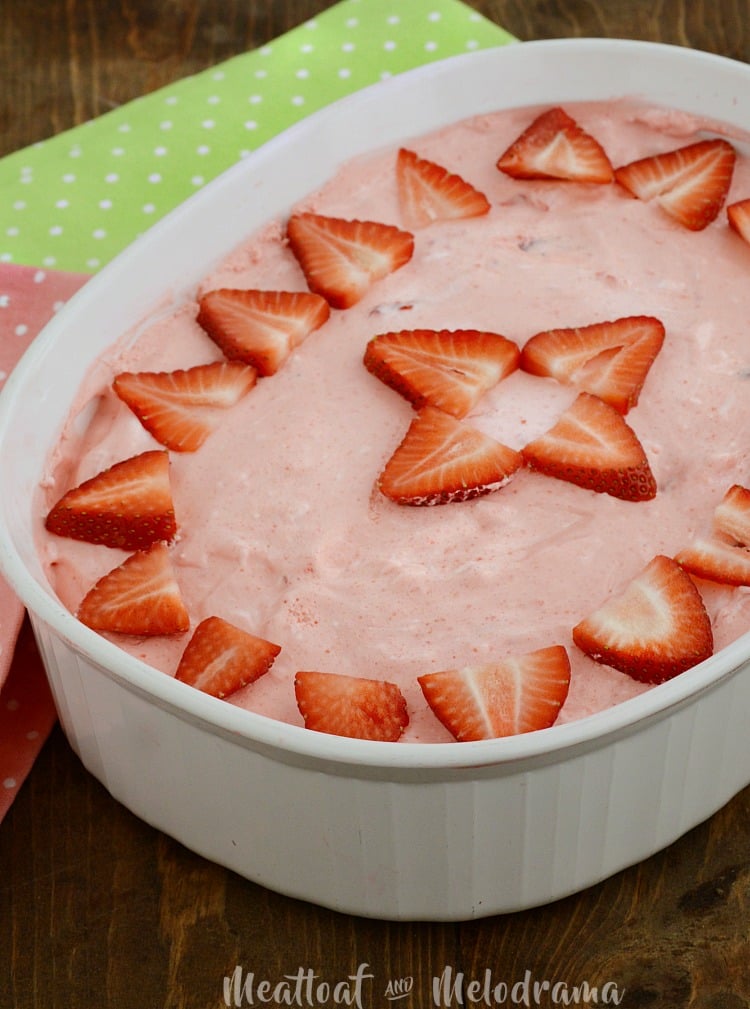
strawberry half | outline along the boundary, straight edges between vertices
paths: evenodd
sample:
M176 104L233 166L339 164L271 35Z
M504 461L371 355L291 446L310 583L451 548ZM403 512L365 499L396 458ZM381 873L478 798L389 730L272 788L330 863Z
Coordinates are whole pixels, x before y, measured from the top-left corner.
M722 138L701 141L661 154L644 158L618 168L615 173L615 180L639 200L656 202L664 211L686 228L696 231L704 229L716 218L726 198L731 182L736 156L733 146Z
M704 579L725 584L750 586L750 551L744 547L730 544L718 539L697 538L676 554L675 559L683 568L692 574Z
M51 533L95 544L131 551L145 549L155 542L172 540L177 530L169 477L169 456L165 450L152 450L119 462L67 492L52 508L45 521L46 528Z
M156 543L146 551L139 551L131 555L120 565L101 578L85 596L77 612L78 619L94 630L141 636L167 635L188 631L189 617L174 575L167 548L164 543Z
M413 235L390 225L370 221L346 220L309 213L292 215L287 224L287 235L290 246L304 273L310 289L323 297L335 308L346 309L360 300L374 282L383 278L401 267L411 259L414 246Z
M425 406L418 412L402 441L387 463L377 482L379 489L386 497L400 505L427 506L463 501L498 490L506 484L523 462L521 454L432 406Z
M330 311L328 303L317 295L306 292L298 292L232 289L218 289L201 296L197 318L199 324L230 360L240 361L255 368L262 377L273 375L286 361L295 347L327 321Z
M252 683L266 673L281 650L279 646L255 636L216 616L211 616L198 624L183 653L176 672L176 678L218 698L223 698Z
M192 452L198 449L218 425L218 410L225 410L235 405L256 383L257 372L253 367L237 362L216 362L182 370L159 372L121 373L114 378L113 388L118 397L131 409L154 438L169 449L180 452Z
M612 166L602 146L561 108L556 107L543 112L531 124L508 148L498 160L497 168L515 179L551 179L604 184L612 182L613 176Z
M552 377L561 383L573 385L597 396L624 415L636 405L648 372L664 341L665 332L663 324L656 318L645 316L633 316L576 328L555 329L536 334L525 345L521 354L521 369L535 375Z
M315 671L301 671L296 673L294 685L297 704L307 729L347 737L389 742L395 742L400 738L409 721L406 702L398 686L390 682Z
M725 535L736 543L750 548L750 489L735 483L726 493L714 513L714 528L717 533Z
M733 203L727 207L727 215L729 224L746 242L750 243L750 198Z
M565 647L556 645L523 655L509 657L499 662L432 673L417 678L425 697L434 714L459 742L508 736L547 728L554 723L567 696L570 682L570 664Z
M456 417L463 417L474 407L484 392L495 385L518 367L520 353L517 345L499 334L469 330L450 331L421 329L380 334L369 341L365 351L364 364L372 374L410 401L416 409L428 403Z
M658 554L626 587L622 593L610 599L573 629L573 640L580 649L596 661L614 668L641 682L660 683L672 678L709 657L714 649L711 625L700 595L690 576L672 559Z
M431 161L421 158L412 150L401 148L397 156L396 173L398 192L402 215L408 228L417 229L423 228L436 221L468 218L485 215L490 210L490 203L482 193L462 178Z
M614 408L590 393L582 392L549 431L522 449L523 458L530 467L546 475L562 479L598 493L605 493L624 500L635 501L649 500L656 495L656 484L643 448L634 431Z

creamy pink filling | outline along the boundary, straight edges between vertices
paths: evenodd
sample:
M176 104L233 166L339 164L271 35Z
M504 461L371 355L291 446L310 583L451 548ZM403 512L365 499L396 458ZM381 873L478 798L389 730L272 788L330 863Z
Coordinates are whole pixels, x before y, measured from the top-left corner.
M713 510L731 483L750 483L750 354L746 323L750 247L728 228L724 213L702 233L691 233L617 186L514 181L495 169L497 158L533 117L523 108L464 121L407 145L468 180L490 199L488 216L418 230L413 261L374 286L359 304L332 317L300 346L278 375L265 379L224 417L219 428L194 455L172 454L172 485L180 534L170 553L193 624L214 613L283 647L270 672L230 702L300 725L292 684L297 669L313 669L387 679L400 684L411 713L405 741L442 741L451 738L429 710L416 681L417 675L557 644L567 646L572 666L571 690L558 721L570 721L609 707L646 689L625 675L591 661L572 645L570 629L643 568L656 553L672 554L709 526ZM398 507L374 490L374 481L408 426L413 408L369 374L361 363L366 342L377 333L406 328L493 329L521 345L537 331L635 315L656 315L666 326L666 342L628 419L643 443L659 487L653 502L627 503L524 470L499 492L474 501L434 508ZM220 359L220 353L195 322L196 304L190 303L119 342L93 369L50 464L38 505L40 518L64 490L121 459L157 445L109 387L120 370L167 370ZM614 166L693 140L703 124L624 101L567 106L567 111L604 146ZM517 372L486 394L467 421L516 449L551 426L576 390ZM298 209L401 225L392 149L346 164L323 190L303 201ZM282 240L284 221L274 222L232 254L195 294L221 286L305 290L304 276ZM73 611L94 581L125 557L119 552L41 533L40 549L54 589ZM719 650L750 628L750 591L701 584ZM117 638L118 645L168 674L173 674L188 636L150 639ZM728 202L750 196L750 166L740 157Z

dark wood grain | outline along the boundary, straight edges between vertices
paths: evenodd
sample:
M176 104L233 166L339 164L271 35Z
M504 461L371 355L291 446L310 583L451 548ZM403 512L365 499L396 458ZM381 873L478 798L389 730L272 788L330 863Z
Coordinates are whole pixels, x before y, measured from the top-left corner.
M0 45L0 156L109 111L135 98L272 39L330 5L314 0L289 0L285 2L243 2L239 0L137 0L104 3L96 0L44 0L42 18L39 4L13 0L1 0L2 23Z
M0 156L108 111L132 99L261 44L315 15L330 4L315 0L127 0L103 4L96 0L46 0L41 18L39 5L18 0L2 0L0 7ZM746 0L509 0L468 0L469 5L523 40L575 36L628 37L696 47L742 60L750 60L750 22Z
M345 977L366 962L375 978L365 1005L384 1006L384 988L390 979L414 977L414 994L399 1005L432 1006L430 979L446 966L479 978L488 968L496 981L514 982L525 975L573 984L616 982L629 1009L739 1009L750 1006L750 789L742 793L717 814L662 853L581 894L542 908L473 923L421 925L366 921L327 911L269 892L199 858L130 815L82 768L57 728L0 829L0 1009L214 1009L224 1005L221 980L239 965L273 981L307 966L329 981ZM126 0L102 3L97 0L0 0L0 153L6 153L98 115L133 98L273 38L329 5L318 0ZM472 6L523 39L571 36L623 36L687 45L750 61L750 2L746 0L598 0L470 0Z
M493 0L477 2L470 2L472 6L499 23L521 39L571 37L623 37L694 47L747 61L750 57L750 25L748 21L748 6L745 0L727 0L723 2L708 0L583 0Z

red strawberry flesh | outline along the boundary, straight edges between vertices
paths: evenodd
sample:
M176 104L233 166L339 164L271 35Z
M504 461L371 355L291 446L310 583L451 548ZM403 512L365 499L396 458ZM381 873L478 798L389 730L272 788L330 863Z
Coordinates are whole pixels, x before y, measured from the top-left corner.
M434 222L475 217L488 213L490 204L485 195L459 176L450 172L438 164L420 157L412 150L403 148L398 152L396 169L398 192L402 215L407 227L413 229L423 228Z
M735 232L743 238L746 242L750 243L750 197L731 204L727 208L727 215L729 224Z
M465 416L476 404L484 393L517 368L519 360L519 350L516 344L499 334L469 330L448 331L419 329L380 334L368 342L364 357L364 364L372 374L410 401L416 409L429 403L458 418Z
M750 548L750 488L736 484L729 488L714 513L714 528L717 533L725 535L738 544Z
M208 292L200 298L197 320L199 324L230 360L240 361L253 367L264 377L275 374L298 345L327 321L330 311L328 303L318 295L307 292L223 288Z
M536 334L527 341L521 353L521 368L531 374L552 377L563 383L571 384L597 396L624 414L636 405L650 368L664 341L664 326L658 319L647 316L634 316L580 327L555 329Z
M573 640L578 647L596 661L613 667L641 682L656 684L666 681L696 665L710 656L713 650L713 637L710 621L701 597L692 579L675 560L658 554L622 591L605 602L602 606L573 629Z
M612 182L613 173L610 161L600 144L560 107L554 107L540 114L531 124L510 146L497 161L497 168L516 179L551 179L604 184Z
M432 406L425 406L415 417L402 441L387 463L378 480L379 489L387 497L400 505L427 506L465 501L498 490L506 484L523 462L521 454L497 442L483 433Z
M398 686L389 682L340 674L315 671L298 671L293 685L298 706L307 729L352 738L389 742L395 742L400 738L409 721L406 702Z
M135 414L155 439L173 451L194 452L200 447L217 426L220 412L234 406L256 383L256 369L239 362L222 361L170 372L119 373L113 383L114 392Z
M50 511L45 522L47 530L55 534L127 551L142 550L159 541L171 541L177 530L169 477L169 456L165 450L152 450L119 462L67 492Z
M674 150L640 159L618 168L615 173L616 181L637 198L646 202L653 201L683 226L694 231L702 230L715 220L724 203L731 183L736 156L733 146L723 139L702 140Z
M570 682L570 665L565 647L556 645L527 654L509 657L495 663L431 673L418 677L424 696L436 716L458 741L471 741L512 735L547 728L554 723L567 696Z
M371 221L347 220L310 213L300 213L292 216L287 223L287 236L291 250L297 259L306 278L310 290L322 296L335 308L347 309L360 300L375 282L405 265L412 257L414 246L413 235L390 225Z
M140 636L166 635L184 632L189 629L189 617L174 575L167 548L164 543L156 543L149 550L133 553L120 565L102 577L89 591L80 604L77 614L79 620L94 630Z
M591 394L583 391L549 431L522 449L523 458L531 468L543 474L573 483L583 488L629 501L645 501L655 498L657 487L644 450L634 431L614 408Z
M686 570L700 578L724 584L750 586L750 550L742 546L729 544L721 540L698 537L676 554L674 559Z
M176 674L176 678L218 698L224 698L253 682L266 673L281 650L279 646L246 631L217 616L212 616L202 621L195 629L181 657Z

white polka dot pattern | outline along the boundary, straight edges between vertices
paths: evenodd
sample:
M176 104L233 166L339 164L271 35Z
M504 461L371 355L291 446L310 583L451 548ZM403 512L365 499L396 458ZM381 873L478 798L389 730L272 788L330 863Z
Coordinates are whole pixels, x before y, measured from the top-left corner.
M0 191L6 194L4 220L0 221L0 262L31 264L77 271L95 271L159 218L216 175L298 119L355 90L425 62L476 49L513 41L511 35L455 0L345 0L268 45L130 103L88 123L0 160Z
M0 821L6 812L29 771L56 718L54 706L38 654L34 648L30 632L21 631L24 612L22 605L4 579L0 576ZM0 265L0 389L23 352L39 330L85 281L85 276L18 265Z

